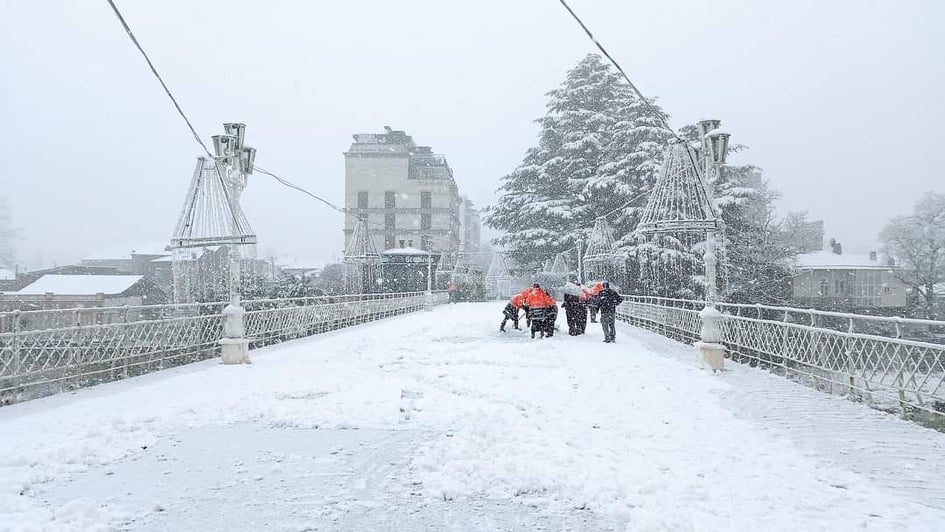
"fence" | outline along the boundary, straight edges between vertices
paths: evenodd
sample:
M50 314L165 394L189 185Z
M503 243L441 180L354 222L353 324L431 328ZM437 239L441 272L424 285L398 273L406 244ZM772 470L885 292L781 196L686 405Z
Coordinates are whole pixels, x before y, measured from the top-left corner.
M840 393L880 409L899 412L908 417L928 421L940 428L945 426L945 345L938 343L945 335L945 322L852 314L771 306L720 303L722 336L729 357L734 361L762 367L832 393ZM701 322L698 314L705 304L699 301L628 295L618 310L619 319L679 341L690 343L699 339Z
M0 313L0 405L17 402L138 375L214 357L219 354L218 342L223 336L223 303L76 309L41 311L19 311ZM244 301L245 325L251 349L420 310L428 303L424 292ZM434 293L432 304L445 302L446 294Z

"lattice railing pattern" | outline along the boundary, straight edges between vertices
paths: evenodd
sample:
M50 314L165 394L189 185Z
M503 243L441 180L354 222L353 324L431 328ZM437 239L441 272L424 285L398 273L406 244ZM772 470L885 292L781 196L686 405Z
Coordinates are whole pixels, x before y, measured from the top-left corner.
M915 415L938 418L945 415L945 346L941 342L945 337L945 322L861 315L784 307L722 303L717 306L723 314L722 327L723 341L732 360L761 366L826 391L843 394L881 409ZM698 340L701 323L698 314L704 304L699 301L628 295L618 310L618 318L629 323L686 343Z
M78 309L0 313L0 404L7 404L156 371L217 356L223 332L223 303ZM246 331L253 348L330 331L415 311L446 301L446 293L434 293L430 302L424 292L244 301Z

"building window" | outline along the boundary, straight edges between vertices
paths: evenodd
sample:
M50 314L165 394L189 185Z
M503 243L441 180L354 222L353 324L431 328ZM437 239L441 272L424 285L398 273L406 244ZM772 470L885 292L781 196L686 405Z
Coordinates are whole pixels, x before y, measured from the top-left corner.
M385 209L392 209L396 207L396 193L393 191L385 191Z
M394 235L386 235L385 238L385 249L393 249L395 246L395 239Z
M821 279L819 283L818 295L824 297L828 296L829 288L829 283L827 279Z
M432 241L429 235L421 235L421 249L424 251L432 251Z
M841 296L846 295L846 281L839 279L835 279L835 289L834 291L836 296Z
M432 192L421 192L421 208L428 209L432 208Z
M404 248L405 246L405 240L400 238L399 243L400 248Z
M359 209L368 209L368 191L359 191L358 194L357 205Z
M432 215L429 213L421 213L421 222L420 226L421 230L430 230L432 227Z
M396 218L395 214L385 214L385 222L384 222L386 230L394 230L396 226Z
M413 241L411 238L409 241L408 239L407 247L412 248L413 248Z

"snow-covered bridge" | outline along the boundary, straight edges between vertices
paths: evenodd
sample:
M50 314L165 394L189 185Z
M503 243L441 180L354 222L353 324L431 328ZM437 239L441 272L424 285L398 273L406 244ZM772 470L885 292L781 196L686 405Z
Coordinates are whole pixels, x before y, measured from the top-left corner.
M530 340L523 331L497 332L501 304L454 304L253 351L253 365L227 366L213 360L0 408L0 530L700 530L942 530L945 516L945 435L737 363L720 375L699 369L692 348L626 325L618 325L617 344L605 344L593 323L587 336Z

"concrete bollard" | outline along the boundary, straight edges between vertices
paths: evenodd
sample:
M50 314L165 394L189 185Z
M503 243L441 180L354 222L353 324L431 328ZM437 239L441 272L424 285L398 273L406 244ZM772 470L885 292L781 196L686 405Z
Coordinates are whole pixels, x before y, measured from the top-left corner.
M234 300L224 308L222 312L224 319L223 327L225 336L218 342L222 346L221 359L224 364L237 364L250 363L248 346L249 340L245 338L245 328L244 321L245 309L239 304L238 300Z
M700 333L701 341L696 342L694 345L701 353L703 362L714 372L722 371L724 368L724 360L725 348L721 341L721 323L722 314L714 306L708 305L699 314L702 323Z

